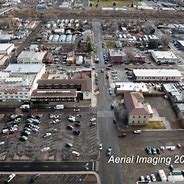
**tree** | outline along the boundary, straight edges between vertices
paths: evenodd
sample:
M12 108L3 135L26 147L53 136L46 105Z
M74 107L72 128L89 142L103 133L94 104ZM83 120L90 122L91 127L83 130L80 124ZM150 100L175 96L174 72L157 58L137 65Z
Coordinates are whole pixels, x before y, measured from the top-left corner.
M91 1L89 5L91 8L93 4L92 3Z
M96 4L96 9L98 6L98 4Z
M113 2L113 6L116 6L116 2Z
M164 48L167 48L169 44L170 40L170 36L165 34L163 36L162 34L161 41L162 43Z

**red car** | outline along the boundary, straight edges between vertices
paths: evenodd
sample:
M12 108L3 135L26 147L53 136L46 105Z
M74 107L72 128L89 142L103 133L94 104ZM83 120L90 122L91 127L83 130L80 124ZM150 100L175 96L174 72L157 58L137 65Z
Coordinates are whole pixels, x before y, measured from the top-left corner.
M123 138L127 136L127 133L123 130L120 129L118 135L119 138Z

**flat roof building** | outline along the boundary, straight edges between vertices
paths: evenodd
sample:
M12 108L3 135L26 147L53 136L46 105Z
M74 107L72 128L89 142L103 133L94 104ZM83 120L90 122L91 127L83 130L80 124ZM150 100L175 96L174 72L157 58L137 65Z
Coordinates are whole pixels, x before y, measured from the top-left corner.
M26 51L22 51L18 57L17 58L17 63L28 64L39 64L43 63L44 58L47 53L48 52L42 52Z
M10 55L10 54L13 50L15 48L14 45L15 44L5 43L1 43L0 46L0 54L6 55Z
M170 51L155 51L153 50L152 49L151 54L153 58L157 64L173 64L179 61L179 60L175 54Z
M163 81L168 82L166 81L179 82L181 79L182 75L181 75L180 71L179 71L175 69L133 69L133 77L135 81Z
M116 82L115 85L115 89L116 95L123 95L126 91L137 92L148 93L148 89L145 83L141 83L127 82Z

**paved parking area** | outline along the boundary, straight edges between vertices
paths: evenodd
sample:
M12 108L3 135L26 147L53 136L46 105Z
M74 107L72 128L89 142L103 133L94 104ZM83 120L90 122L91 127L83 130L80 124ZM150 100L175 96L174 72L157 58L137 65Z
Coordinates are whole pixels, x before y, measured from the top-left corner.
M32 183L39 184L51 183L60 184L62 180L62 184L83 184L95 184L97 183L96 176L91 174L16 174L15 178L12 181L12 183L16 184L25 183L31 183L32 180ZM9 175L7 174L1 174L0 177L0 183L4 183Z
M140 177L140 176L144 176L149 175L153 173L157 176L157 180L159 180L158 174L158 170L162 169L166 172L167 176L170 172L169 165L171 164L175 167L173 168L178 168L182 170L184 169L184 167L182 163L174 163L174 160L176 160L176 155L182 156L182 155L184 151L184 140L181 138L183 133L181 131L180 133L174 132L145 132L140 135L129 134L126 138L120 140L120 145L121 155L119 156L134 156L134 160L133 163L127 164L123 164L123 175L126 176L125 179L125 183L127 184L131 184L136 182ZM160 154L152 155L148 155L144 149L148 146L157 148L161 146L175 146L179 143L180 143L182 147L178 148L176 147L174 151L169 150L161 151L160 150ZM170 158L166 161L160 162L153 164L145 163L136 163L135 159L136 161L137 156L143 157L146 158L151 157L151 158L155 157ZM171 158L171 162L169 161ZM118 156L120 155L115 155Z
M65 109L61 111L55 111L47 109L46 112L41 111L40 114L37 110L37 115L39 115L41 123L37 126L39 126L38 132L33 132L28 136L28 140L23 142L20 139L22 131L25 127L28 113L23 113L23 117L18 125L18 129L15 133L10 135L6 134L1 134L0 142L4 141L4 145L0 145L1 148L0 153L0 160L12 161L13 160L28 160L32 161L37 160L50 160L54 161L75 160L83 160L96 159L98 156L97 142L98 138L97 131L97 126L91 126L89 121L91 117L96 117L96 113L93 112L93 109L87 108L81 108L81 112L73 112L73 109ZM7 121L10 115L8 112L0 121L0 128L1 132L7 125ZM68 115L74 115L79 122L80 120L80 127L76 127L73 122L68 122ZM70 129L66 129L67 125L72 125L76 129L80 130L80 135L74 135ZM60 115L57 122L56 122L48 116L51 114ZM70 143L73 145L72 148L66 148L64 143ZM72 151L76 151L80 153L79 157L72 155ZM44 137L42 136L51 131L51 135ZM80 118L79 113L81 116Z

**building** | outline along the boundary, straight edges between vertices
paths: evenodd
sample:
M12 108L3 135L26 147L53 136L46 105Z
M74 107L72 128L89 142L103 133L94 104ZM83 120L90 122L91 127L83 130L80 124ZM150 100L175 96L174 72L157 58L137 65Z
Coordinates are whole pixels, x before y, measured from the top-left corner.
M0 46L0 54L3 55L10 55L13 50L15 49L14 44L6 43L1 43Z
M127 57L125 52L120 50L109 49L110 62L111 61L113 63L121 63L125 62L125 61Z
M128 91L131 92L137 92L148 93L148 89L146 85L143 83L126 82L116 82L115 85L115 91L116 95L124 95L124 93Z
M143 125L147 124L150 117L152 117L153 113L151 106L148 104L144 103L144 98L142 94L143 93L137 92L125 92L124 95L124 103L128 113L128 124L131 125Z
M184 40L177 40L176 44L174 45L176 45L178 49L183 50L184 50Z
M43 62L43 63L48 64L52 64L54 62L54 58L51 52L47 52L47 54L46 54L44 59Z
M29 101L31 98L32 91L36 89L38 85L36 80L40 79L45 72L45 65L43 64L10 64L4 71L0 73L0 101Z
M91 100L91 87L92 89L91 79L89 78L85 78L83 79L42 79L38 80L38 87L35 91L34 89L31 100L34 102L46 103L55 101L59 101L63 102L68 101L89 100Z
M8 43L13 39L13 35L9 34L0 34L0 43Z
M157 64L173 64L179 61L179 60L176 56L175 54L170 51L155 51L153 50L152 49L151 54L153 58Z
M181 71L179 71L175 69L133 69L133 79L136 81L144 81L148 82L149 81L156 81L154 82L158 81L167 82L171 81L174 82L178 82L180 81L182 76L180 72Z
M42 52L26 51L22 51L18 57L17 58L17 63L22 64L40 64L44 62L44 58L47 52Z

